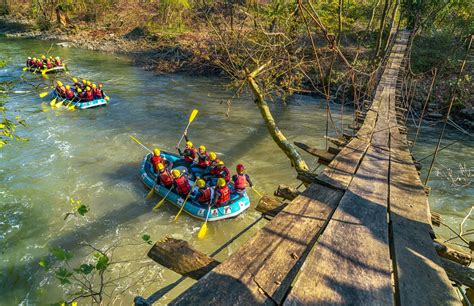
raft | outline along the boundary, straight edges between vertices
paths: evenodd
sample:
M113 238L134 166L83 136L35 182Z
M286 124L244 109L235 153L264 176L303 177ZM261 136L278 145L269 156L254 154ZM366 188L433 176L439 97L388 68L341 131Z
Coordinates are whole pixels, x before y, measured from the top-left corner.
M208 220L209 222L232 218L237 216L242 213L250 207L250 200L247 194L240 195L234 192L233 183L230 181L229 186L232 192L228 205L210 209ZM166 200L180 209L185 199L172 191L168 193L169 189L160 185L155 185L157 175L155 173L150 161L152 154L148 153L144 158L140 168L140 176L143 182L148 189L155 188L156 193L163 197L168 194ZM195 218L201 220L205 220L208 212L208 207L199 204L190 197L184 206L183 211ZM187 168L184 166L184 162L179 155L161 151L161 156L165 157L170 162L169 166L173 169L180 169ZM193 185L194 181L190 180L190 184Z
M87 109L105 105L108 103L104 98L91 100L91 101L84 102L80 102L74 101L60 97L56 90L53 90L50 94L51 98L55 98L60 101L63 101L63 105L64 104L68 105L69 103L77 108L82 109Z
M34 73L49 74L58 73L66 71L66 66L55 66L57 67L52 67L54 68L40 70L36 68L32 67L27 67L29 71Z

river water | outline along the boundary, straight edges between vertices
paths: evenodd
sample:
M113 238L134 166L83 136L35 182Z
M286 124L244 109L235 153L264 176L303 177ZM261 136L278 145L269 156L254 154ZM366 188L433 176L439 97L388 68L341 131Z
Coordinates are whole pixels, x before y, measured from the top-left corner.
M299 185L289 163L268 134L258 111L248 95L234 100L230 107L230 117L225 116L228 109L227 100L234 94L224 88L225 79L174 75L156 75L133 65L127 57L83 50L60 48L46 42L0 38L0 57L8 59L9 65L0 71L1 80L20 78L23 61L27 56L48 53L66 58L74 75L102 82L112 101L107 107L82 111L53 110L42 104L37 94L45 89L27 93L10 95L7 103L9 115L27 118L28 127L18 129L21 136L30 138L29 142L15 142L0 150L0 246L2 254L0 261L0 305L53 303L61 299L63 290L51 271L46 272L37 264L54 247L61 246L73 253L72 265L79 265L90 251L84 241L98 248L112 247L114 266L106 290L113 293L105 299L107 303L129 305L136 295L148 296L156 290L175 281L179 276L146 258L150 246L141 241L142 234L149 234L154 242L168 236L186 240L198 250L210 253L260 216L252 207L236 219L210 224L207 238L201 241L195 238L201 223L184 214L176 223L172 221L177 210L169 204L152 213L151 208L159 199L143 200L147 192L138 177L138 168L145 151L128 138L133 134L147 146L173 150L193 108L199 109L199 114L188 134L196 145L202 144L219 153L233 171L237 163L244 163L259 191L271 194L278 184ZM324 148L325 108L321 101L309 97L295 96L285 105L278 103L271 106L277 123L291 141L300 141ZM457 225L472 205L473 186L455 189L434 172L430 185L434 187L430 197L431 209L441 213L448 224ZM458 171L460 162L472 168L473 141L451 146L440 154L438 163ZM423 131L415 152L417 157L432 152L438 126ZM222 261L266 222L262 222L215 257ZM91 209L85 216L64 216L73 209L69 198L79 199ZM193 282L186 281L158 302L165 303ZM21 83L15 90L32 90L31 84ZM446 139L456 139L460 134L450 129ZM316 166L314 158L304 155L312 169ZM339 106L333 105L337 124L340 117ZM351 116L348 111L343 116L347 124ZM35 78L31 83L36 85L45 82ZM257 199L256 194L250 193L254 204ZM470 219L466 225L472 228L473 223ZM445 228L440 232L449 236Z

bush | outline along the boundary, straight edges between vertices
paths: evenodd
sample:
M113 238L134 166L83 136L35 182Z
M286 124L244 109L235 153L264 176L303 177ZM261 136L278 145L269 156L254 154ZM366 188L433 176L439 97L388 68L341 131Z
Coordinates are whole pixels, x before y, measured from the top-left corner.
M50 20L40 15L36 18L36 19L35 23L37 28L42 31L50 29L52 25Z

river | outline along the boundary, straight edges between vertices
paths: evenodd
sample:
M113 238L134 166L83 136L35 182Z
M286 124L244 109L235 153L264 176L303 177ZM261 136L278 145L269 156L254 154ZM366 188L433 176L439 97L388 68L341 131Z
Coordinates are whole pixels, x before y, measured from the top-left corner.
M143 234L149 234L154 242L168 236L186 240L199 250L210 253L260 216L252 207L236 219L210 224L207 238L201 241L195 238L201 222L184 215L176 223L172 221L177 210L169 204L152 213L151 208L159 199L143 200L147 193L138 176L138 168L146 151L130 140L129 135L134 135L149 147L173 150L187 122L187 118L193 108L199 109L199 115L190 128L189 136L196 145L204 144L211 150L216 151L233 171L237 163L245 164L258 190L271 195L278 184L299 185L289 162L269 136L258 111L248 94L232 101L229 117L227 100L234 94L224 88L226 81L215 77L194 77L179 75L157 75L137 67L125 56L58 47L51 43L33 40L16 40L0 38L0 57L7 59L10 65L0 70L0 80L17 80L22 74L21 69L26 56L50 53L64 58L74 75L104 83L104 88L112 99L107 107L82 111L53 110L38 97L38 91L9 95L7 103L8 115L20 115L27 120L28 127L18 129L19 135L30 138L28 142L14 142L0 150L0 245L2 252L0 263L0 305L53 303L61 299L63 290L54 276L53 269L46 273L37 263L47 256L51 248L61 246L73 252L72 264L79 264L90 249L82 244L87 242L98 248L114 246L114 261L122 261L114 266L112 276L121 278L113 282L114 296L105 298L107 303L130 305L135 295L148 296L156 290L176 280L178 275L152 262L145 256L150 246L140 240ZM272 110L279 126L291 141L302 141L324 149L325 109L323 102L307 96L294 96L286 105L279 103L272 104ZM454 189L434 172L430 186L434 187L429 199L432 209L442 214L445 221L453 226L459 223L472 204L473 187ZM460 162L472 169L473 140L451 146L440 154L438 163L457 170ZM432 152L439 126L423 131L415 151L416 157ZM222 261L266 222L262 220L258 225L215 257ZM72 209L70 198L79 199L91 209L84 217L72 216L63 219ZM193 281L186 281L159 301L164 304ZM15 90L31 90L31 84L21 83ZM311 168L316 167L315 158L304 155ZM45 82L25 74L33 85ZM332 105L336 120L340 119L339 106ZM451 129L446 138L455 139L460 136ZM343 114L345 124L349 122L351 113ZM254 193L249 193L254 204L258 199ZM471 219L466 226L473 228ZM441 233L450 235L444 228Z

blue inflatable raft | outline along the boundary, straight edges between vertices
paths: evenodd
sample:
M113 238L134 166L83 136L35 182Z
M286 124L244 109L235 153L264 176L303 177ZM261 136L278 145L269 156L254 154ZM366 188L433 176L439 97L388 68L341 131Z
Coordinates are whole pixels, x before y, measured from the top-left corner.
M71 100L60 97L58 93L54 90L50 93L51 98L55 98L60 101L63 101L63 104L67 105L70 103L76 107L77 108L81 109L85 109L92 108L108 104L106 100L102 98L100 99L96 99L86 102L71 101Z
M250 199L246 193L242 195L232 192L230 202L225 206L215 208L213 207L209 210L208 207L199 204L190 197L186 203L183 209L185 212L194 217L201 220L205 220L208 212L209 211L209 216L208 221L216 221L236 217L250 207ZM152 154L150 153L144 157L140 170L140 175L143 182L149 189L154 187L156 193L163 197L168 194L166 200L179 208L182 206L185 199L179 195L173 192L168 193L169 189L157 184L155 187L155 184L157 175L154 171L150 161ZM170 168L183 170L184 169L188 169L184 166L184 162L179 155L161 151L161 156L165 157L169 162ZM233 192L233 184L229 182L229 187ZM190 179L191 186L194 182Z

